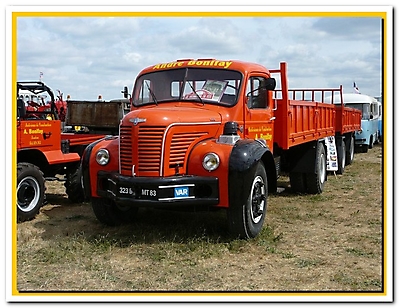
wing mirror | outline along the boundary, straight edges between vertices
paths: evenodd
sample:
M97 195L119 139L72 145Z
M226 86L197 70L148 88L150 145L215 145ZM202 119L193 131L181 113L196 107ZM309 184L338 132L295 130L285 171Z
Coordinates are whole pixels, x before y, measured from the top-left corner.
M264 87L268 90L274 90L276 86L276 82L275 78L269 78L265 80L265 82Z
M123 94L124 98L129 98L128 88L126 85L123 90L120 92Z

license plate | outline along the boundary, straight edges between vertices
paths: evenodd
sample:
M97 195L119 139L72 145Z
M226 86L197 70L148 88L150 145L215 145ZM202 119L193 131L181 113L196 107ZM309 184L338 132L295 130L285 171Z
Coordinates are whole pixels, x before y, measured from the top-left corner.
M174 197L177 198L185 198L189 197L189 188L187 186L183 186L181 187L175 187L174 190Z
M142 197L146 197L150 199L153 199L157 197L158 195L157 190L153 189L149 189L143 188L141 190L141 195Z
M119 187L119 194L122 195L129 195L127 196L131 195L130 196L135 194L133 189L129 187Z

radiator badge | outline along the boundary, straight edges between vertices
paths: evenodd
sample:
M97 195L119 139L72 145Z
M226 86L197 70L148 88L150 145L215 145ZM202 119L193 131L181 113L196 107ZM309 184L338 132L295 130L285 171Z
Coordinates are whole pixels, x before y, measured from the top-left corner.
M146 122L146 119L145 118L133 118L128 120L134 124L135 125L139 125L137 124L142 123Z

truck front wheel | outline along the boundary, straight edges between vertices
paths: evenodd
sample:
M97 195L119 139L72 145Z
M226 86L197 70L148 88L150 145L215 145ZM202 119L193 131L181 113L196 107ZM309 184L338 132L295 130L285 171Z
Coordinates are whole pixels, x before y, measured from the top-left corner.
M130 221L137 215L138 209L137 207L123 207L119 206L112 200L104 198L92 198L91 202L94 214L100 222L106 225L111 226L117 226Z
M265 167L261 161L257 165L248 196L245 203L243 204L236 200L231 200L229 209L228 210L228 219L230 232L233 236L244 239L254 238L259 234L262 228L266 214L267 206L267 197L268 193L267 182L267 177Z
M42 173L38 167L32 164L28 163L19 163L17 167L17 189L16 193L17 199L17 218L18 222L28 221L34 218L38 213L40 209L43 204L45 196L45 181Z
M69 170L66 175L66 181L64 184L68 198L71 202L76 203L80 203L84 201L84 195L83 188L81 182L81 173L79 167L80 166L78 166L74 168Z
M307 173L306 176L308 193L313 194L320 194L323 190L326 178L327 171L326 164L326 154L324 146L321 142L318 142L317 145L315 163L315 173Z

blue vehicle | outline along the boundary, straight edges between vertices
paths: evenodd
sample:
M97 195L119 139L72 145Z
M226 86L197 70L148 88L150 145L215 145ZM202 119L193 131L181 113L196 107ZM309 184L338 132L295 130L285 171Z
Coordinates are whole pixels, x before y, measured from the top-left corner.
M378 97L374 97L377 99L378 103L378 142L382 142L383 136L383 131L382 116L383 118L382 109L382 97L380 96Z
M362 111L361 130L356 132L355 137L355 148L357 152L367 153L369 149L373 148L374 144L379 143L379 125L380 119L382 123L382 113L381 115L382 108L380 108L381 104L377 99L371 96L362 94L355 94L351 93L349 94L343 94L343 100L345 105L349 107L355 108Z

